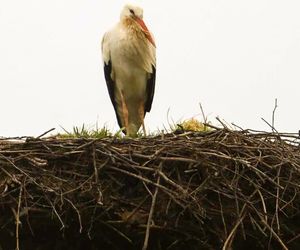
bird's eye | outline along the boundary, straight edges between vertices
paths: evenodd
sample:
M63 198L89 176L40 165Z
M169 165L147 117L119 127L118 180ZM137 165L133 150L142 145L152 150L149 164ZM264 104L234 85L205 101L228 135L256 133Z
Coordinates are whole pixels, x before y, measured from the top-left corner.
M134 15L135 15L134 11L131 9L130 8L130 13Z

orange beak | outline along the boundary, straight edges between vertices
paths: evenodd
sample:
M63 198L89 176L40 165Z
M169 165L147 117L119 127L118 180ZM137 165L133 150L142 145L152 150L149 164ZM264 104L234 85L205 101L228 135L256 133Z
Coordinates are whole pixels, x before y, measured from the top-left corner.
M138 17L135 17L135 21L140 25L143 31L146 36L146 37L151 44L155 47L156 47L154 40L146 25L142 19Z

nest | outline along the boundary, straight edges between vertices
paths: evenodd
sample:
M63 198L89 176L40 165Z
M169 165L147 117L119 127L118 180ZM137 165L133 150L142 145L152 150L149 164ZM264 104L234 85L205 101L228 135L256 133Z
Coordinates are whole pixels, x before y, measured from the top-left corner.
M189 132L163 135L151 138L129 139L106 138L102 139L88 139L28 138L15 140L7 139L0 139L0 249L170 249L300 249L300 158L299 135L259 132L246 130L234 131L226 128L205 132Z

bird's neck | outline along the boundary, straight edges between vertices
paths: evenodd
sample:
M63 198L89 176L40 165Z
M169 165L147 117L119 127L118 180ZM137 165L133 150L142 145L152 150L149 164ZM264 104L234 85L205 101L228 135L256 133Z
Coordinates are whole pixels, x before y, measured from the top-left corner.
M141 32L141 30L137 23L136 22L136 21L131 18L125 18L121 20L121 22L122 26L130 32L136 33L137 32Z

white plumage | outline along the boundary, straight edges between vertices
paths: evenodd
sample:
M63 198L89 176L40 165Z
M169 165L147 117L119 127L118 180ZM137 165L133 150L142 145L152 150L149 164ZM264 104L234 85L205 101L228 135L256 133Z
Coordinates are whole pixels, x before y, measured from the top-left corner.
M146 26L143 21L143 11L140 7L131 5L125 5L121 13L120 19L119 23L110 30L104 34L102 42L102 52L104 64L104 71L108 89L116 114L120 128L125 128L124 132L130 136L135 136L143 122L145 113L150 111L152 103L155 86L156 65L155 46L153 37Z

